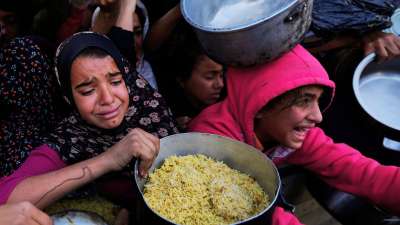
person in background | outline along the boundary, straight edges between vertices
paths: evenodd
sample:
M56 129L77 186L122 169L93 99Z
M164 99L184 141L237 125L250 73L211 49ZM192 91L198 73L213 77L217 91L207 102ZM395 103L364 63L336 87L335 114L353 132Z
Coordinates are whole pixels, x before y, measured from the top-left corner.
M313 56L299 45L276 60L258 66L247 68L227 68L227 96L225 100L205 109L189 123L189 131L212 133L232 138L246 143L255 147L271 158L277 166L288 164L301 166L317 175L328 184L340 190L352 193L358 196L367 198L376 204L396 214L400 214L400 196L398 192L400 185L400 168L395 166L384 166L372 159L365 157L357 150L343 143L336 143L317 126L323 119L321 112L331 104L335 89L335 84L329 78L325 70ZM276 225L291 224L301 224L295 216L278 206L273 213L272 224Z
M52 225L53 223L49 216L34 206L29 202L19 202L21 203L6 204L0 206L0 225Z
M30 1L8 0L2 0L0 3L0 47L7 43L14 38L18 36L19 37L27 35L31 30L32 22L34 14L36 11L36 9ZM21 5L25 5L22 8Z
M0 49L0 104L1 108L0 113L0 177L9 175L18 168L19 168L29 155L31 151L42 143L42 136L54 128L63 117L68 108L63 102L58 87L52 66L51 59L35 41L28 37L19 37L10 41Z
M91 21L93 10L94 5L97 4L97 1L91 0L69 0L69 13L63 21L57 31L56 35L57 43L61 43L61 42L75 33L82 31L89 30L91 25Z
M180 23L173 35L173 39L170 51L166 61L167 68L164 69L164 73L160 75L160 90L169 104L181 130L185 130L187 123L201 111L208 106L213 104L222 99L224 94L224 69L222 65L209 58L203 50L192 29L187 23Z
M117 24L124 30L122 35L116 40L114 40L117 45L126 58L130 61L132 65L136 65L137 72L147 80L154 89L158 88L156 79L151 66L145 58L145 55L143 43L149 28L149 24L148 20L147 11L143 3L135 0L121 0L119 1L114 1L96 9L93 15L91 30L103 34L109 33L112 27Z
M160 94L156 92L141 78L136 75L131 69L111 40L102 35L91 32L82 32L74 35L62 43L57 50L55 61L57 77L65 98L70 104L73 110L59 125L44 138L42 145L34 149L22 165L12 175L0 179L0 203L8 203L24 201L29 201L40 208L44 208L77 189L93 182L98 178L117 171L124 180L132 182L131 176L126 166L135 158L141 159L139 170L141 176L147 176L147 170L151 165L159 150L159 137L164 137L178 132L170 112ZM134 204L134 199L129 199L134 190L132 185L122 191L113 187L112 192L130 204ZM83 196L94 195L93 190L89 188Z

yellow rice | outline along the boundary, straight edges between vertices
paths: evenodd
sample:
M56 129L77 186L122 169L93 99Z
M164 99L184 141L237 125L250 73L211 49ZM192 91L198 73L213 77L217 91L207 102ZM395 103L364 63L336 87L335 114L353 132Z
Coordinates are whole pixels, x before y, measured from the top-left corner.
M172 156L166 159L161 167L149 175L149 179L145 186L144 193L145 200L150 207L161 215L178 224L191 225L196 225L207 224L211 225L230 224L250 217L262 211L269 203L268 197L257 182L251 177L236 170L230 168L225 164L214 160L206 156L199 154L200 155L176 156Z

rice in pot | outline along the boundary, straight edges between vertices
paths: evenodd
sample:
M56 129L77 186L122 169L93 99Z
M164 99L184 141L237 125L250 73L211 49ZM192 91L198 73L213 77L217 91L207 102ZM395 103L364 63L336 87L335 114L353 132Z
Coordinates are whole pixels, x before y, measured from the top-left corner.
M166 158L162 166L154 171L149 177L144 189L144 197L146 202L154 211L176 223L188 225L213 224L231 224L245 219L257 214L267 207L269 203L268 197L257 182L251 177L236 170L229 168L226 164L214 160L206 156L199 154L200 155L173 156Z

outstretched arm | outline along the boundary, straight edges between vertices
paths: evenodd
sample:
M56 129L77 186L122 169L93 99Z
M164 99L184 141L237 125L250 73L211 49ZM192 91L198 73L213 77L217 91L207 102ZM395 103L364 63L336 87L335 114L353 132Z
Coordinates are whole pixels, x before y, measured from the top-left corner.
M171 9L163 16L154 23L151 27L145 43L148 50L152 51L156 50L169 38L175 27L179 21L182 17L179 4L176 5L176 6Z
M75 164L58 169L53 168L56 166L51 166L34 174L27 172L21 180L12 191L8 199L8 203L24 201L30 201L38 207L43 208L49 205L62 197L66 194L92 181L106 173L120 170L130 162L134 157L141 159L139 171L142 176L146 176L147 171L157 155L159 150L159 139L152 135L136 127L128 133L122 140L103 153L97 156ZM19 170L28 170L35 166L29 159L12 175L6 179L18 179ZM6 181L1 181L0 186L6 185ZM44 153L42 157L47 157Z
M338 144L333 142L330 138L325 135L321 129L315 127L308 135L301 149L299 149L288 158L289 163L300 165L320 176L326 182L332 186L344 191L352 193L359 196L368 198L376 204L386 208L400 215L400 196L397 191L400 190L400 168L395 166L385 166L380 164L374 160L366 157L356 150L345 144Z

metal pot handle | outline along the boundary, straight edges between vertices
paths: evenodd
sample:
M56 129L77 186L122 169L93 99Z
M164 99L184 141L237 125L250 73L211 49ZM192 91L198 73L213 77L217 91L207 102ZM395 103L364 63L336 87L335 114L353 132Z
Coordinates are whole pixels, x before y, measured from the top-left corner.
M300 17L304 14L303 13L307 8L307 1L300 1L288 15L288 16L285 17L284 22L285 23L291 23L295 21Z
M288 202L285 198L282 190L280 190L278 194L277 203L277 205L292 213L296 212L295 211L295 205L292 204Z

